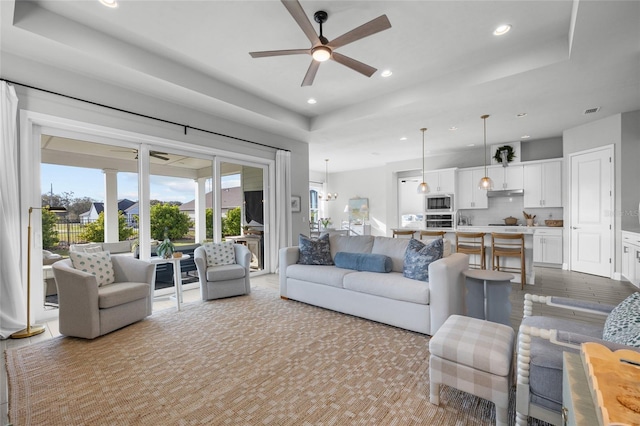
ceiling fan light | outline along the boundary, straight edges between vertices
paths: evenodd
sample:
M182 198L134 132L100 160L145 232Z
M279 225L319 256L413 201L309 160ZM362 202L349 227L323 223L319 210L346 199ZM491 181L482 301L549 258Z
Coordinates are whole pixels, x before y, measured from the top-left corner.
M331 49L325 46L318 46L314 48L313 47L312 54L313 59L319 62L323 62L331 58Z

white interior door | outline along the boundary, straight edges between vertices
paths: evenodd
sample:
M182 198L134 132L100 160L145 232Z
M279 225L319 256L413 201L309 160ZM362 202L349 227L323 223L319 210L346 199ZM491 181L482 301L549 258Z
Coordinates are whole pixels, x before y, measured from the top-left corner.
M612 276L613 208L613 147L609 146L604 148L577 153L571 156L571 270L608 277Z

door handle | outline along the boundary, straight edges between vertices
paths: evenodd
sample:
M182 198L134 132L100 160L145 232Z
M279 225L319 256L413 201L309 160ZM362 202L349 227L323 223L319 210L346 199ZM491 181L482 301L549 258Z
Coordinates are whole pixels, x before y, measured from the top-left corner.
M578 227L572 226L571 228L575 230L577 229L581 229Z

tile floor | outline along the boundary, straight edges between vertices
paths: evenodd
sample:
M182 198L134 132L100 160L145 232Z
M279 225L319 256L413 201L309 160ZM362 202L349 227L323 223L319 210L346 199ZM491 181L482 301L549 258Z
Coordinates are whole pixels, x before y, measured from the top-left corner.
M514 284L511 291L512 310L511 319L514 329L518 329L522 316L524 293L570 297L615 305L638 289L629 283L616 281L600 277L548 268L536 268L536 286L526 286L524 291L520 290L519 284ZM12 340L14 339L0 340L0 351L3 355L5 349L20 346L27 345L50 339L59 335L57 321L50 321L46 324L46 331L40 335L25 339ZM7 425L8 396L7 381L4 355L0 372L0 425ZM252 277L252 286L279 289L278 276L274 274ZM168 295L156 298L154 305L154 312L166 309L175 309L175 302ZM183 303L200 303L200 289L184 290ZM589 322L594 321L602 321L600 317L568 311L565 316ZM535 306L533 314L546 314L550 308L543 306Z

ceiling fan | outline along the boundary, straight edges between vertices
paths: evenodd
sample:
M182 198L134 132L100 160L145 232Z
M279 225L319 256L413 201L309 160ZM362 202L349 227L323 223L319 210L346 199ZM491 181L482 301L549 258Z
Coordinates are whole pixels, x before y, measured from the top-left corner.
M171 158L167 157L168 153L156 151L149 151L149 156L154 157L165 161L169 161L170 159ZM136 149L128 149L124 150L111 150L114 152L130 152L136 154L135 157L136 161L138 158L138 150Z
M374 74L378 69L336 52L335 49L390 28L391 25L386 15L382 15L330 41L323 35L322 26L327 20L328 14L324 11L319 11L314 14L314 19L320 26L320 35L316 34L315 30L300 4L297 0L281 0L284 5L310 41L312 45L310 49L298 49L249 52L253 58L301 54L310 54L313 59L302 82L302 86L311 86L321 62L331 59L368 77Z

